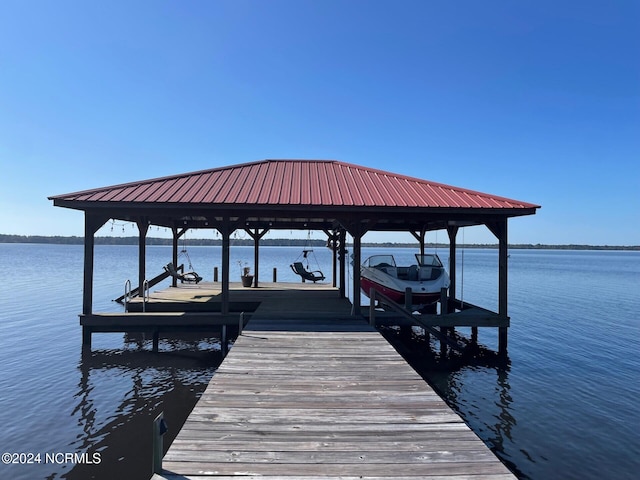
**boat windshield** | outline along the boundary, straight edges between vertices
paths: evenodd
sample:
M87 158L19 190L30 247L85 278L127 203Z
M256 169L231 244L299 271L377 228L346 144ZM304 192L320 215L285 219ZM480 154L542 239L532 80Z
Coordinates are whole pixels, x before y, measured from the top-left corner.
M417 260L419 266L442 267L442 264L438 256L434 254L426 254L422 255L417 253L415 256Z
M396 266L394 258L392 255L376 255L368 258L364 263L365 266L373 268L376 267L380 268L387 267L394 267Z

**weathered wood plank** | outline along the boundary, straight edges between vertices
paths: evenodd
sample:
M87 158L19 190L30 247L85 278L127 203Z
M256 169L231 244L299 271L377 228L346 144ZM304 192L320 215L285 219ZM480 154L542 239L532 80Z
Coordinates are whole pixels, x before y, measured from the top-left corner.
M228 390L217 390L222 394L228 391L235 393L243 391L258 393L264 391L274 394L303 394L307 392L309 381L297 380L293 376L279 375L261 376L251 375L251 384L246 381L247 375L234 375L232 376L225 376L223 388ZM354 392L370 393L374 394L378 392L419 393L421 388L413 379L401 380L390 380L383 383L374 381L360 381L356 375L345 375L336 379L331 379L326 376L318 377L316 384L316 391L325 391L339 393L345 389L349 389L349 393ZM283 391L283 386L288 379L287 389ZM216 382L215 386L220 385Z
M311 475L320 476L325 479L329 478L347 476L374 476L396 478L401 475L425 478L435 475L449 476L464 475L504 475L509 473L504 466L497 461L469 462L430 462L379 464L365 463L349 464L325 463L321 464L313 463L243 463L235 462L214 464L204 461L194 462L168 462L163 465L166 470L183 475L206 475L210 476L225 475L245 476L250 475L276 475L291 478L299 478ZM507 478L515 479L513 475Z
M245 452L262 451L327 451L332 452L341 451L386 451L397 452L402 451L419 452L478 450L478 445L473 437L468 437L466 441L458 437L450 438L433 438L422 440L420 444L398 436L394 438L386 438L382 441L367 441L361 437L348 441L344 440L342 436L332 440L318 440L314 439L292 440L290 436L279 441L268 440L259 443L247 442L247 438L230 440L226 435L219 440L213 440L209 437L189 438L174 441L173 447L179 450L180 454L190 451L241 451Z
M382 394L372 395L361 394L357 397L351 396L347 397L331 395L326 393L314 391L313 396L287 395L282 394L275 396L271 396L263 394L256 394L252 396L222 395L214 401L208 399L201 402L201 406L222 409L226 409L228 405L249 406L260 408L275 408L280 409L297 407L310 409L321 408L339 408L343 410L356 409L373 409L377 408L384 409L401 409L409 406L431 411L435 408L443 408L438 398L428 401L416 395L404 398L400 395L386 400Z
M461 421L459 416L443 405L439 408L432 408L427 411L399 409L372 408L351 409L347 412L340 408L329 409L325 408L300 409L286 408L282 409L258 407L246 408L238 408L232 407L222 408L199 405L197 410L192 413L191 418L195 421L204 421L227 422L303 424L310 423L329 423L333 425L344 423L357 423L362 422L368 425L393 422L397 424L408 423L437 423Z
M411 451L400 450L390 451L372 449L368 450L357 449L353 450L341 449L332 450L320 449L303 449L298 446L295 450L244 450L240 449L214 450L204 448L196 450L198 461L206 461L214 464L221 463L254 463L323 464L345 464L364 465L381 464L390 465L418 463L432 463L491 462L495 461L495 456L486 448L467 449ZM167 462L192 462L194 457L194 449L177 451L167 458Z
M81 325L86 326L98 327L121 328L125 331L129 328L138 326L151 327L175 327L204 326L208 327L213 326L230 325L234 326L238 325L238 314L223 315L214 313L192 312L156 312L154 313L116 313L82 314L79 316Z
M338 332L317 330L285 332L256 330L255 323L236 342L164 458L166 477L203 479L213 476L220 478L236 476L270 478L410 478L491 478L503 480L514 478L482 442L446 404L375 330Z
M446 475L432 475L406 476L403 474L397 474L392 477L395 480L416 480L416 478L422 478L430 480L513 480L514 476L509 473L504 474L468 474ZM303 480L326 480L329 478L332 480L390 480L388 476L371 475L345 476L347 475L326 476L306 475ZM168 473L162 476L158 475L154 475L151 480L211 480L211 475L179 475ZM243 475L242 480L291 480L292 476L288 475ZM234 475L215 475L216 480L236 480L239 478Z
M254 435L253 441L269 436L282 434L299 438L308 437L323 438L337 438L336 435L370 436L383 437L399 432L404 432L406 438L427 438L431 435L435 435L439 432L458 432L470 429L462 422L423 424L398 424L394 423L369 425L360 423L324 424L309 424L302 427L295 423L286 424L242 423L223 423L199 421L191 421L181 430L180 435L184 432L210 432L212 438L226 437L233 433Z

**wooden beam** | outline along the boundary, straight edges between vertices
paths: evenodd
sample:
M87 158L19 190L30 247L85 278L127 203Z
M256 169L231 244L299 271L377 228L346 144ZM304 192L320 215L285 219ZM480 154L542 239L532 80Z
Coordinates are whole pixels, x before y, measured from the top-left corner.
M254 278L253 285L256 289L258 287L259 265L259 240L270 230L266 228L261 231L260 229L256 228L253 230L246 228L245 230L251 237L254 241Z
M230 314L224 314L209 312L131 312L127 313L108 313L80 315L80 325L93 327L95 331L101 331L110 332L119 331L123 332L140 330L143 326L146 332L152 329L163 331L185 331L224 325L238 326L238 313Z
M173 265L177 267L178 259L178 245L179 235L177 227L173 226L171 230L172 230L172 261ZM177 277L172 277L171 283L172 287L177 287Z
M353 315L357 316L361 315L361 297L360 293L361 283L360 273L361 257L361 241L362 233L361 235L357 228L353 237L353 270L354 268L353 277L353 298L352 302L353 306Z
M86 212L85 217L84 253L84 266L83 289L83 306L82 310L83 314L88 314L92 313L93 287L94 259L94 252L95 242L94 235L96 230L94 229L88 212Z
M426 228L427 227L423 226L420 231L410 231L410 232L419 243L420 253L423 257L425 250L425 246Z
M346 266L345 262L347 261L346 254L346 232L342 227L339 231L339 254L340 282L339 286L340 298L346 298Z
M440 315L435 315L429 314L417 316L416 322L424 326L441 327L453 328L454 327L508 327L510 323L510 319L501 315L490 312L480 310L476 311L470 311L463 313L459 312Z
M499 242L499 266L498 264L499 274L498 311L501 316L508 316L508 240L507 217L503 219L492 223L487 223L487 227L497 238ZM507 327L499 327L499 352L506 355L508 340L508 331Z
M172 262L177 269L178 263L178 242L179 238L183 236L187 232L187 228L180 228L175 224L171 227L172 233ZM177 286L177 280L174 276L172 279L172 286L175 287Z
M232 232L227 226L221 230L222 240L222 284L221 301L222 299L221 312L226 315L229 311L229 303L230 299L229 290L230 262L230 236Z
M455 225L447 225L447 231L449 239L449 273L450 281L449 294L449 298L456 298L456 249L457 245L456 242L456 238L459 227Z
M331 247L332 255L332 286L335 287L337 286L337 266L339 238L339 233L336 231L330 231L327 229L323 229L324 233L328 236L327 244Z
M242 220L237 217L226 217L220 222L215 222L217 228L222 236L222 290L221 295L222 303L221 310L223 314L229 314L230 296L230 238L232 233L239 228Z
M143 288L144 290L144 282L146 278L146 237L149 227L149 222L146 217L142 217L136 221L139 232L138 251L139 257L138 282L139 294L144 295Z
M361 283L360 275L361 257L361 239L367 232L375 226L376 221L369 218L347 218L338 220L342 226L353 238L353 266L354 270L353 275L353 309L352 313L355 317L361 315L360 289Z
M85 213L84 250L83 296L83 314L92 314L93 292L94 260L95 234L109 219L107 215L97 214L88 210ZM84 346L91 346L91 328L87 327L83 329L83 338L82 342Z
M96 214L90 211L85 211L84 256L83 313L92 313L93 286L94 259L95 233L110 219L105 215Z
M218 230L222 237L222 263L221 294L221 311L225 314L229 313L230 295L229 293L230 289L230 236L236 229L241 228L243 219L236 217L214 217L207 218L207 225Z

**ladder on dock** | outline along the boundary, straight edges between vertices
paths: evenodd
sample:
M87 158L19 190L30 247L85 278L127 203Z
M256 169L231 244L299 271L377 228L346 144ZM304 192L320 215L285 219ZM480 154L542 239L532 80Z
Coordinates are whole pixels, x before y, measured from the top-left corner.
M147 282L147 288L151 288L171 276L169 272L165 270L164 272L158 275ZM125 293L112 301L123 303L126 297L131 298L135 297L140 296L139 286L128 291L125 291ZM182 264L175 269L179 272L184 272L184 265Z

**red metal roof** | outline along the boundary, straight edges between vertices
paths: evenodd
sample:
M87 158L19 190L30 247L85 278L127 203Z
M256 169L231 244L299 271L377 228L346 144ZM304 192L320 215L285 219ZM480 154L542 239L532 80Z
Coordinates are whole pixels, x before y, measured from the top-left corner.
M536 209L538 205L388 172L332 160L266 160L159 178L140 181L51 197L51 199L67 202L114 202L154 204L212 204L275 205L336 207L340 206L497 209Z

